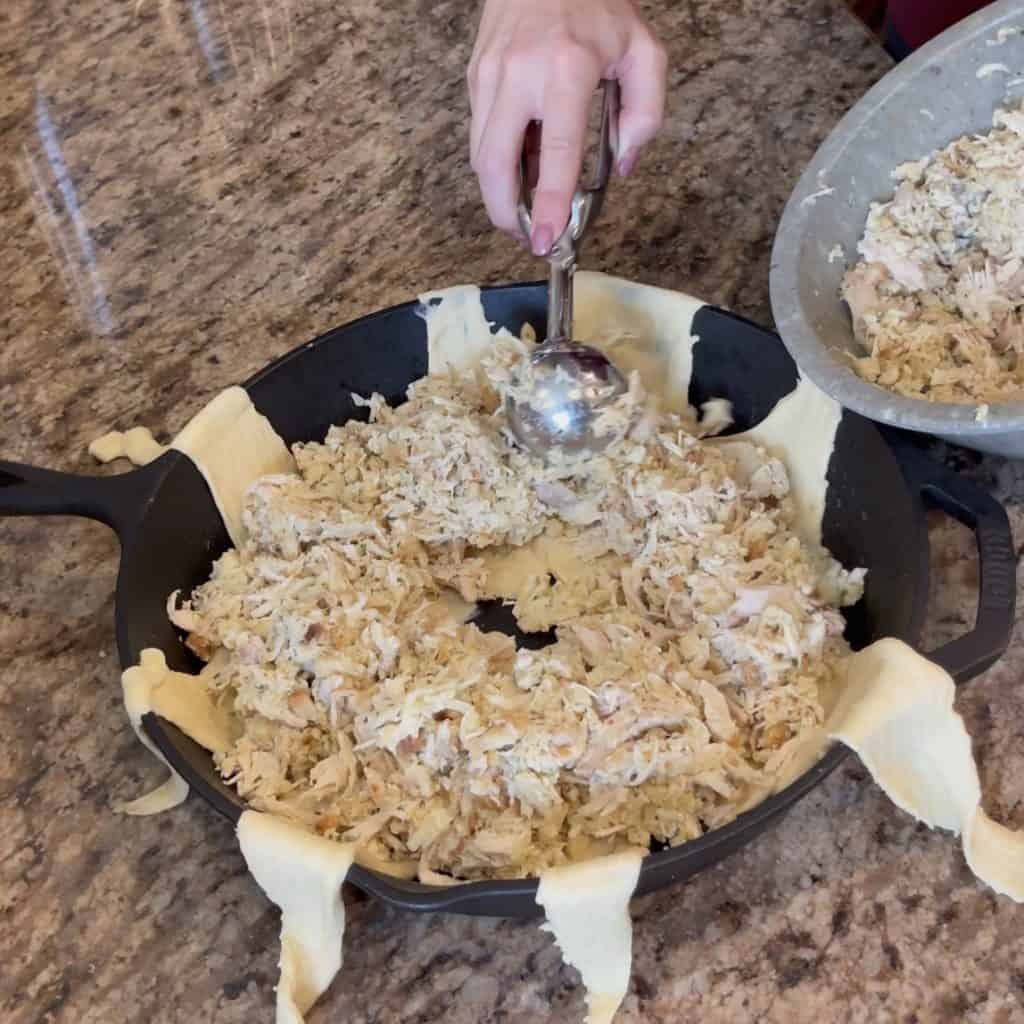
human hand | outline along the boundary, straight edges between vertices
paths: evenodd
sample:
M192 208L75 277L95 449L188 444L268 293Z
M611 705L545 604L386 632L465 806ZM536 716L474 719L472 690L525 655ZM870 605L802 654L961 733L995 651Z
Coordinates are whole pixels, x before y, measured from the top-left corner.
M568 222L571 200L579 180L585 148L588 111L601 78L618 78L622 96L616 169L620 176L629 175L643 146L653 138L661 126L664 110L666 66L665 52L630 0L486 0L468 74L472 114L471 157L488 213L496 226L522 239L517 213L520 184L520 159L530 121L542 121L537 188L533 198L531 250L545 256Z

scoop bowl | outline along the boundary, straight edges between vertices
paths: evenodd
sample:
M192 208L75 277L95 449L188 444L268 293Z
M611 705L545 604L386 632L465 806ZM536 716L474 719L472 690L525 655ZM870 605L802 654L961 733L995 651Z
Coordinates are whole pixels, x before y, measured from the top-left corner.
M604 354L592 347L569 342L540 348L531 358L531 385L529 401L517 402L510 397L505 405L509 429L520 446L539 457L557 451L567 455L584 456L600 453L617 435L615 430L602 425L602 415L627 389L627 381Z

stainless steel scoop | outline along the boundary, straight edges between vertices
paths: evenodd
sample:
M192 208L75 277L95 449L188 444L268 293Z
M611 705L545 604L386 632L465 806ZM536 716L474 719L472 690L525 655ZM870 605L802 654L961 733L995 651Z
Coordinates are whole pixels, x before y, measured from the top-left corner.
M547 337L531 356L532 380L528 398L506 400L507 421L514 437L522 447L541 457L556 448L567 454L584 455L599 452L615 438L613 433L595 432L596 421L605 408L626 391L627 381L601 351L572 341L573 309L573 279L582 238L599 215L613 164L619 114L619 89L617 81L602 81L603 97L596 182L591 186L577 188L571 206L570 220L548 255L550 274ZM529 238L533 220L527 203L528 187L524 154L519 212L520 225Z

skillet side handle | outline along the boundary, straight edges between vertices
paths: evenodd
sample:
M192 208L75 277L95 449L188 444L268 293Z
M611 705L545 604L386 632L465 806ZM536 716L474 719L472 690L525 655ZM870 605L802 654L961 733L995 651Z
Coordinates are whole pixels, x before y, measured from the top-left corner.
M93 477L81 476L0 460L0 516L34 516L61 515L78 516L97 520L109 526L116 532L123 543L141 519L163 471L156 468L162 459L140 469L108 477Z
M1015 616L1017 559L1010 524L1004 508L989 494L923 453L909 441L894 432L885 432L908 482L920 495L972 530L977 544L980 577L976 624L969 632L928 654L929 659L940 665L960 684L982 674L1003 656L1010 642Z

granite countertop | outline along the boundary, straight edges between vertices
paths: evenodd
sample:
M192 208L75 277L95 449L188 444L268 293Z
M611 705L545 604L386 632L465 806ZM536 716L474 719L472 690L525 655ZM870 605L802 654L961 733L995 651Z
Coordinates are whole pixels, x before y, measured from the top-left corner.
M537 264L488 227L467 162L467 105L462 77L476 17L472 0L250 2L241 0L9 0L0 7L0 455L75 472L97 472L84 450L98 433L143 423L166 439L213 394L328 327L435 287L470 280L498 282L541 277ZM124 819L111 805L151 788L163 773L135 739L122 709L112 623L117 544L106 528L79 520L4 521L0 633L0 1018L7 1022L271 1021L278 940L278 915L247 874L230 829L197 799L156 818ZM635 901L634 980L618 1021L1024 1021L1024 951L1019 910L974 882L952 837L928 832L891 806L853 757L770 834L688 884ZM768 323L768 256L778 216L800 169L837 118L888 68L888 59L838 0L697 0L647 6L672 55L669 125L632 180L614 190L587 265L686 290ZM310 1021L583 1021L583 990L536 924L403 915L368 901L351 909L344 970ZM1017 683L1024 647L1019 636L1002 664L963 690L958 702L975 740L988 812L1006 824L1024 826L1024 697ZM960 532L937 526L934 636L963 626L975 570ZM963 458L965 469L1005 498L1020 530L1024 475L998 460Z

